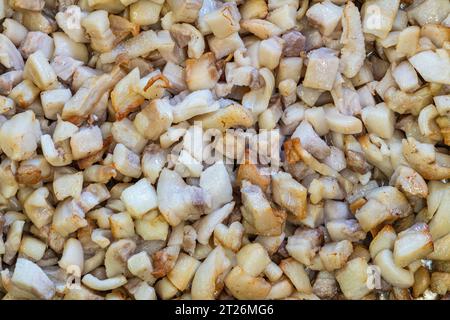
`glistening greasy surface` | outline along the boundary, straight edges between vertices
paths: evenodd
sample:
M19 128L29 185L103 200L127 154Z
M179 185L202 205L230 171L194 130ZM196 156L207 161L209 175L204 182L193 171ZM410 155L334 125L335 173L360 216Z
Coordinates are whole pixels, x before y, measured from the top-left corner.
M450 128L450 2L446 0L327 0L323 1L303 0L0 0L0 290L2 299L298 299L448 299L450 287Z

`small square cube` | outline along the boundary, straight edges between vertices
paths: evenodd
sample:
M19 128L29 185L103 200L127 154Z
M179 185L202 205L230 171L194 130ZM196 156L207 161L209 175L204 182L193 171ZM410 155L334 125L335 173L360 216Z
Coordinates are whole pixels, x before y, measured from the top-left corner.
M304 86L310 88L330 91L332 88L338 71L339 65L339 58L335 54L333 50L326 48L321 48L311 52L309 55L309 60L305 76L303 83Z
M133 185L127 188L123 191L121 195L121 199L124 203L128 211L133 218L141 218L144 214L153 209L157 208L157 197L156 192L154 188L145 177L137 182Z
M240 27L239 23L241 16L236 4L229 2L230 3L225 3L222 7L205 15L204 19L209 26L212 32L216 37L221 38L225 38L234 33L239 31Z
M141 219L137 219L135 222L136 233L140 236L145 240L160 240L164 241L167 239L169 232L169 225L162 215L155 215L153 210L152 212L147 214Z
M323 2L315 4L309 8L306 14L309 23L313 26L318 28L321 33L325 36L331 35L341 20L343 10L342 7L338 6L327 0Z
M83 185L83 172L78 172L74 174L66 174L56 177L53 182L53 188L55 196L58 201L61 201L70 196L76 199L80 197Z
M115 239L131 238L135 235L134 224L133 220L130 215L126 212L122 212L120 213L114 214L110 216L110 223L112 235Z
M103 139L101 131L97 125L92 127L86 127L82 128L72 136L70 140L70 144L74 160L82 159L99 151L103 148Z
M155 280L151 273L152 273L153 269L151 261L148 255L145 251L141 251L141 252L130 257L127 262L128 269L134 276L138 277L143 280L150 282Z

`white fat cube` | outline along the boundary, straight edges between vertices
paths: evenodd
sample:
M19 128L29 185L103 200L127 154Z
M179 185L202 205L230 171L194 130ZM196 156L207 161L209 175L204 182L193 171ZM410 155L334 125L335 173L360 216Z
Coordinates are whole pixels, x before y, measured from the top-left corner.
M25 79L14 87L10 93L9 98L11 98L18 106L22 108L26 108L30 106L36 99L39 95L40 89L34 85L32 81Z
M241 250L237 253L236 258L237 264L247 273L255 277L262 273L267 266L271 261L266 251L262 245L258 243L251 243L253 244L248 244L241 248Z
M280 7L270 12L271 13L267 16L267 20L275 24L284 32L295 27L297 20L296 22L297 11L295 7L290 5L284 5Z
M141 153L147 142L147 141L137 130L132 121L127 118L122 119L122 120L114 122L111 128L111 133L113 137L116 142L121 143L131 150L136 153Z
M123 191L121 195L121 199L124 203L128 211L133 218L139 218L149 211L153 209L157 208L157 197L155 189L147 179L143 178L137 182L133 185L127 188Z
M272 70L278 66L282 52L283 46L280 39L274 38L273 37L266 40L261 41L259 49L259 59L261 67L266 67Z
M82 189L83 183L83 172L79 172L72 174L67 174L61 175L54 179L53 184L53 190L56 197L58 201L61 201L68 197L72 197L76 199L80 197Z
M434 99L434 103L438 112L441 116L449 115L450 113L450 95L443 95L439 96L435 96L433 99Z
M41 134L40 123L35 117L34 111L29 110L25 112L17 114L3 123L0 129L0 149L12 160L18 161L25 160L31 157L36 151Z
M328 0L325 1L320 3L317 3L310 7L306 13L306 17L307 17L310 24L318 28L321 33L325 36L329 36L335 29L338 24L341 20L343 8L334 4Z
M135 153L130 150L124 145L119 143L116 146L113 153L113 162L116 169L123 175L135 178L139 178L142 172L139 156Z
M430 50L423 51L409 58L409 61L426 82L433 82L446 85L450 84L450 60L449 55L445 49L439 49L434 52Z
M65 103L72 97L71 90L69 89L56 89L54 90L42 91L40 95L41 99L41 103L44 111L45 116L47 119L56 120L57 118L57 114L61 114Z
M162 215L155 215L155 210L143 216L141 219L135 220L136 233L140 236L145 240L160 240L164 241L167 239L169 232L169 225Z
M79 129L77 126L68 121L64 121L60 119L59 119L56 124L55 131L54 129L53 135L53 139L54 143L57 143L63 141L72 137Z
M336 56L334 51L327 48L321 48L311 52L309 55L309 60L303 84L305 87L322 90L326 90L330 91L332 88L338 71L339 65L339 58Z
M387 107L385 103L381 103L374 106L368 106L362 109L361 113L364 124L369 133L373 133L380 137L384 139L388 139L392 138L394 131L395 119L395 115L393 111Z
M400 89L405 92L413 92L420 87L419 79L415 70L413 66L407 61L403 61L392 71L392 75Z
M239 11L237 7L234 3L226 3L224 6L205 15L204 18L205 21L208 25L215 36L219 38L224 38L236 32L240 29L239 21L241 17Z
M35 261L39 261L44 256L47 246L45 243L33 237L29 236L24 236L22 239L19 250L20 253L34 260Z
M130 22L140 25L149 25L157 23L159 19L160 13L163 5L158 4L153 1L145 0L140 0L130 5L129 10Z
M367 34L371 34L382 39L386 37L391 30L398 11L399 7L400 0L366 0L361 9L363 31Z
M34 84L42 90L44 90L57 80L57 76L53 69L50 65L49 62L45 56L41 51L37 51L28 57L27 61L24 68L24 78L31 80Z
M72 151L73 157L75 160L84 158L95 153L99 151L103 148L103 140L101 130L97 125L92 127L87 127L81 129L72 136L70 140L70 144Z
M129 258L127 262L128 270L135 276L145 281L154 282L155 278L151 274L153 267L150 259L146 251L142 251L139 253L135 254Z
M130 238L135 235L134 223L132 217L126 212L121 212L116 214L111 215L109 219L110 221L111 230L112 236L116 239L121 239Z

